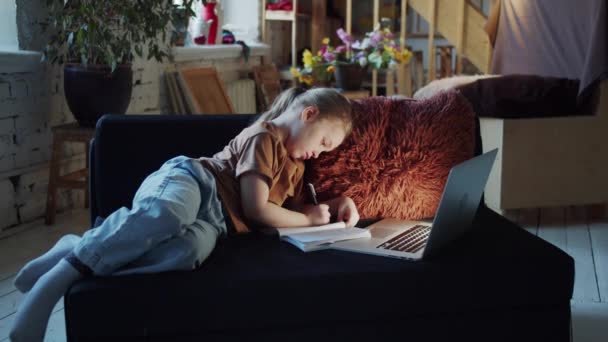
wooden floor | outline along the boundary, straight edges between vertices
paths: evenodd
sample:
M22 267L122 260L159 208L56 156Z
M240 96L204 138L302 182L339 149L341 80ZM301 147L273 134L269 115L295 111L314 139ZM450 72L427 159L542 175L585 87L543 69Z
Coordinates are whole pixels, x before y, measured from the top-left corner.
M570 207L535 210L522 210L507 214L509 218L517 222L525 229L564 250L574 258L576 270L574 295L571 302L572 312L572 342L587 342L608 341L608 220L591 220L584 208ZM86 210L77 210L58 215L55 226L45 226L41 221L18 229L19 233L0 239L0 342L8 341L8 332L13 320L15 311L22 298L21 294L13 287L13 280L16 273L25 262L49 249L60 236L69 233L81 234L88 227L88 219ZM45 341L66 341L63 305L61 300L53 311L49 324Z
M13 287L14 276L27 261L45 252L62 236L69 233L75 233L79 235L88 228L88 210L75 210L70 212L57 215L56 222L53 226L45 226L42 219L31 224L13 229L19 233L0 239L0 342L8 341L8 334L14 318L15 311L22 299L23 295ZM48 326L45 341L66 341L65 324L63 306L63 299L55 307Z

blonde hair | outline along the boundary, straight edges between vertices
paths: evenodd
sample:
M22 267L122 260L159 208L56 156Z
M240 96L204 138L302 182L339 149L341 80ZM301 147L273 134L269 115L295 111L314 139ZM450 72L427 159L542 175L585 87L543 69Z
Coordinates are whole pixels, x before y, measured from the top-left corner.
M282 92L273 102L269 110L261 114L256 123L263 121L269 121L290 110L297 106L305 107L312 106L316 107L319 111L319 119L339 119L344 123L347 136L352 131L352 114L351 105L348 99L332 88L312 88L308 90L298 87L293 87Z

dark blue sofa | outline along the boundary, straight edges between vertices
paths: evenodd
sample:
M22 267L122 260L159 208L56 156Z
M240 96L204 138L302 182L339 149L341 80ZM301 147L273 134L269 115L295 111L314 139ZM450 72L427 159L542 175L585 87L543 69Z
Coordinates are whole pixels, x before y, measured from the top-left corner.
M475 229L457 241L431 260L416 262L336 251L305 253L275 238L253 233L222 240L207 261L196 271L86 279L75 283L64 296L68 340L73 341L291 341L401 340L412 341L570 341L570 303L574 279L574 263L570 256L481 205L474 222ZM91 218L104 217L121 206L130 207L131 199L142 179L174 155L209 156L218 151L252 119L251 115L135 116L105 116L98 123L91 153Z

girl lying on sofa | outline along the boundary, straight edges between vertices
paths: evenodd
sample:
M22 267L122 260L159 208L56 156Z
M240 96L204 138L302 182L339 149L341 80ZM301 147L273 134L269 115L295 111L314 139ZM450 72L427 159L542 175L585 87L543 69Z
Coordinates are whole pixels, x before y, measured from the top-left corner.
M360 217L352 199L341 195L318 205L306 204L303 183L304 161L334 149L341 144L352 129L351 107L349 101L333 89L321 88L306 90L293 88L282 93L262 117L235 137L223 150L212 157L195 159L181 156L169 160L143 181L134 197L131 209L123 207L110 214L99 226L86 232L81 238L74 235L64 236L45 254L25 265L15 279L15 287L23 293L28 292L18 310L10 334L12 341L42 341L52 308L72 283L86 276L105 276L195 269L206 259L213 249L218 238L234 233L248 232L255 227L292 227L328 224L331 217L353 227Z

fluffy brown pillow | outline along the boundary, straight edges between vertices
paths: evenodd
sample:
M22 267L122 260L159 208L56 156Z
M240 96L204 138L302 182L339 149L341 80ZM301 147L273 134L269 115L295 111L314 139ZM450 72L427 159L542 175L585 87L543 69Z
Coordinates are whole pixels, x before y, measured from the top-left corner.
M319 198L323 200L343 194L352 197L358 208L361 218L374 218L391 217L405 219L420 219L434 216L450 169L455 165L472 157L475 143L475 115L468 101L456 91L450 90L424 100L392 99L381 97L372 97L353 102L353 113L355 117L353 132L340 147L333 151L322 155L308 164L306 179L315 185Z

